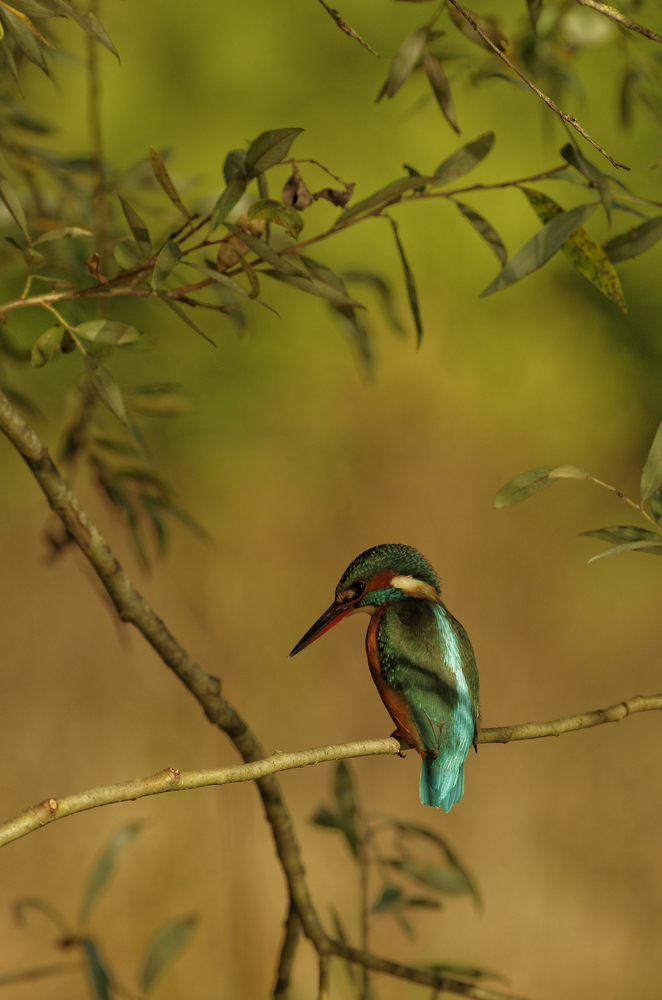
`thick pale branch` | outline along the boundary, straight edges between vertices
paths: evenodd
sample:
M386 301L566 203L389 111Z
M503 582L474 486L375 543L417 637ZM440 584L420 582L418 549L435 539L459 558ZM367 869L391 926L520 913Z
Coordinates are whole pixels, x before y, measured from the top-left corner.
M278 772L330 761L378 755L395 754L404 747L399 740L389 737L384 739L358 741L336 745L329 745L291 753L278 752L269 757L224 768L181 772L174 768L168 768L153 776L95 788L58 799L49 798L0 826L0 848L55 820L105 805L135 800L150 795L260 779ZM621 720L631 715L646 711L662 710L662 694L645 697L637 696L604 709L542 723L527 723L515 726L487 728L480 731L477 742L481 744L510 742L555 736Z
M590 136L576 118L564 112L556 105L554 101L537 88L528 77L524 75L516 65L511 62L508 58L477 25L470 12L455 0L448 0L472 26L483 40L502 61L523 80L538 97L564 122L571 126L591 144L616 167L628 170L631 168L613 158L597 143Z
M627 17L613 7L600 2L597 0L576 0L577 3L595 10L615 22L628 29L641 34L651 40L662 43L662 37L651 30Z

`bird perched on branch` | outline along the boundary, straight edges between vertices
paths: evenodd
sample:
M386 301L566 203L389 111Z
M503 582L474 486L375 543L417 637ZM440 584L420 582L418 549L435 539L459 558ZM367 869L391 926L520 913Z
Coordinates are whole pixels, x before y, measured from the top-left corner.
M462 798L464 787L464 762L477 734L479 683L473 650L465 630L442 603L440 582L432 567L417 550L407 545L383 544L365 551L350 564L336 587L335 601L292 650L292 657L346 617L362 611L372 616L365 639L368 661L374 683L397 729L392 735L405 739L423 758L420 782L420 802L447 811Z

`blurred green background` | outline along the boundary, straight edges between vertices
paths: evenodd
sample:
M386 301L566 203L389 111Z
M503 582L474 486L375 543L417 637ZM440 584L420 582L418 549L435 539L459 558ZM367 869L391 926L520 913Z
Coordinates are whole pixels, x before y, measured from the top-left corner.
M73 484L135 581L180 640L223 685L224 693L253 727L268 752L386 735L392 727L369 677L362 645L366 620L355 618L288 663L287 652L328 604L345 565L370 545L392 540L418 546L441 575L445 601L469 631L481 671L482 724L500 725L565 716L659 690L659 562L635 553L585 566L601 544L577 533L610 524L635 523L624 504L588 484L566 481L521 506L495 512L492 497L503 483L529 467L574 463L636 496L641 467L661 415L660 248L619 268L630 311L625 318L560 258L508 291L477 300L497 269L493 256L451 205L394 208L420 288L426 332L422 348L394 337L371 309L378 370L368 382L326 304L273 283L264 294L282 318L252 307L243 338L225 318L195 317L218 344L216 351L164 310L132 305L122 312L148 331L152 351L114 352L108 366L126 390L145 381L177 380L195 405L179 421L142 421L159 466L176 486L180 501L212 534L204 543L176 525L167 559L148 574L138 564L119 521L80 475ZM482 888L484 912L463 898L415 918L418 937L411 941L387 918L375 930L373 950L406 961L462 961L501 971L512 992L540 1000L658 998L661 972L662 890L659 719L653 714L554 740L484 747L468 760L466 797L447 817L418 802L418 759L368 758L351 765L367 809L430 824L453 843ZM391 102L373 103L399 40L427 17L427 8L378 0L347 0L340 13L383 55L379 61L339 32L314 0L137 4L107 0L101 14L123 62L102 51L107 156L123 168L146 155L149 145L170 150L173 175L196 179L191 196L217 196L225 153L268 128L301 126L294 154L318 159L366 195L400 175L403 160L427 173L462 143L494 127L496 149L470 177L477 182L521 177L557 165L566 134L532 97L498 80L456 90L459 140L414 79ZM81 555L70 552L51 566L43 544L45 500L4 437L0 442L1 551L3 816L8 818L35 801L176 766L183 770L235 762L235 752L137 634L119 623ZM74 916L83 884L102 843L123 822L140 819L147 827L126 855L93 920L109 961L128 984L157 925L184 912L200 914L196 938L153 994L160 999L267 996L287 899L256 791L248 784L154 798L78 816L12 844L1 852L0 973L54 958L44 924L29 933L12 924L8 903L17 896L44 896ZM608 46L582 56L584 90L564 102L604 146L633 167L627 182L640 193L659 199L660 128L641 113L627 137L616 126L613 52ZM357 934L354 864L340 839L307 823L329 786L331 767L324 765L282 775L282 785L296 822L313 895L325 922L334 904ZM60 32L74 57L55 62L51 81L30 69L23 82L26 105L58 122L57 147L72 154L87 149L82 36L64 26ZM354 228L314 254L334 268L367 266L392 278L407 316L399 263L386 225L378 220ZM10 371L12 383L39 400L38 432L55 448L67 389L79 369L71 355L45 370ZM519 191L505 191L466 198L494 224L512 253L539 225ZM79 999L89 994L82 976L5 988L6 996ZM315 962L305 943L296 966L295 1000L314 996ZM382 978L381 1000L425 996L419 987ZM330 224L338 210L323 202L307 212L305 234ZM44 316L11 318L10 329L29 339L48 325ZM497 5L506 30L524 15L515 1ZM549 183L543 188L568 207L579 199L575 190ZM333 996L348 996L340 968ZM621 215L617 232L635 223Z

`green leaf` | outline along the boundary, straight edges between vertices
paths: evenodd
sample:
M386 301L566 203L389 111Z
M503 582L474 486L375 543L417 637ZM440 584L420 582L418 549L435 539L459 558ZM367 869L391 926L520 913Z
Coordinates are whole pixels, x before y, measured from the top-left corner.
M392 97L406 81L421 55L428 36L428 27L424 26L414 31L403 40L391 64L388 77L376 100L379 102L383 96Z
M391 224L400 258L403 266L409 302L416 330L417 338L417 347L420 347L423 335L423 328L417 289L413 273L410 268L398 233L398 223L390 217L388 219Z
M188 943L196 924L196 917L189 916L177 919L165 925L157 934L148 947L145 956L139 979L140 985L143 992L148 992L165 968Z
M660 487L651 494L648 499L652 514L658 524L662 518L662 487Z
M448 79L440 63L426 47L423 54L423 64L434 95L445 118L456 133L460 132L457 122L456 114Z
M143 336L141 331L122 322L100 319L101 320L86 321L73 328L75 331L88 340L100 343L119 345L130 343Z
M61 326L56 325L49 328L43 333L40 336L34 344L31 353L31 363L32 367L37 368L41 367L51 360L60 349L64 330Z
M129 238L122 241L115 246L113 253L114 258L122 270L130 270L138 266L144 262L144 259L135 240Z
M29 243L30 238L24 213L20 202L14 190L4 175L0 173L0 197L17 224L21 229Z
M407 163L403 163L403 169L405 169L410 177L421 177L421 173L416 168L411 165ZM414 188L414 193L423 193L425 190L425 186Z
M94 235L89 231L78 227L66 227L58 229L51 230L34 240L33 245L35 245L56 240L63 238L69 238L85 236L90 237Z
M611 208L612 204L609 178L588 160L583 155L572 143L568 143L560 151L562 156L597 189L609 224L611 224Z
M230 288L237 293L245 297L249 297L249 293L240 285L232 279L226 276L224 273L216 271L208 267L187 261L183 261L186 265L197 270L213 280Z
M215 342L200 329L189 317L178 302L157 289L157 293L160 299L172 309L178 316L182 320L197 333L216 348Z
M274 268L286 274L299 275L305 278L305 274L291 263L288 256L281 255L275 251L263 240L249 233L243 232L239 227L226 223L226 226L233 234L238 235L242 242L254 253L264 261L271 264Z
M557 252L582 222L590 216L596 207L594 203L581 205L557 215L544 225L507 263L493 281L480 295L484 297L509 286L541 267Z
M549 478L553 480L560 478L569 478L582 480L591 479L592 477L589 472L578 467L567 465L554 468L549 474Z
M121 195L118 195L124 215L143 257L146 258L150 256L152 252L152 245L146 225L140 217L130 205L123 199Z
M629 525L625 526L613 526L581 533L583 536L598 538L609 542L613 545L619 547L620 551L624 551L623 545L627 546L631 543L639 543L639 551L662 556L662 534L634 526Z
M662 484L662 422L658 429L652 444L642 473L641 482L641 490L642 502L649 498Z
M40 0L48 9L57 13L70 17L91 37L106 48L119 59L118 53L100 21L92 11L82 12L76 9L73 4L62 0Z
M440 164L435 171L432 187L444 185L462 176L471 170L486 157L493 147L495 140L495 133L491 131L482 135L477 139L463 146Z
M111 1000L109 988L110 978L105 968L100 959L95 943L91 939L87 938L82 941L83 945L86 964L94 995L99 1000Z
M395 886L385 883L378 897L371 907L371 912L378 914L387 912L397 906L402 905L404 896L401 889Z
M629 551L635 551L639 550L662 555L662 535L660 541L657 545L659 549L659 553L655 552L655 547L648 542L634 542L618 545L612 548L599 553L588 560L589 564L599 559Z
M496 255L503 265L507 260L507 251L500 237L487 221L471 207L465 204L455 201L456 204L462 215L464 215L479 234L487 243Z
M434 831L425 826L394 820L390 822L403 833L415 835L433 843L440 851L445 860L456 870L461 874L469 888L468 890L473 896L477 907L482 907L482 900L478 889L471 876L447 841Z
M350 772L345 762L341 760L336 766L334 774L334 787L335 815L339 829L342 831L353 854L358 858L359 839L357 827L357 815L358 805L354 786Z
M325 828L340 829L337 817L324 806L320 806L313 816L311 818L310 822L318 826Z
M102 401L115 416L124 424L128 424L125 405L120 388L107 370L92 355L86 354L84 360L90 382Z
M223 172L226 185L230 185L235 178L239 176L245 176L246 170L246 160L247 150L243 149L234 149L228 153L224 162Z
M395 332L402 335L405 331L396 307L392 289L389 283L381 276L372 272L359 270L343 272L343 278L347 280L366 284L376 292L385 316Z
M551 485L554 480L549 479L549 474L557 467L549 466L528 471L516 477L499 490L495 498L494 507L502 508L524 500Z
M623 312L627 312L626 306L619 278L613 266L605 252L583 227L578 227L560 249L573 266L603 294L618 306ZM538 191L522 187L522 190L542 222L546 223L563 212L562 207L548 196Z
M350 306L356 308L365 308L362 304L348 297L328 283L315 278L310 278L303 275L288 274L274 269L264 269L259 273L264 274L300 290L328 300L337 305Z
M214 231L224 220L241 198L246 190L246 180L240 175L235 177L218 198L211 215L210 226L210 233Z
M662 236L662 215L650 219L627 232L616 236L603 245L603 249L613 264L636 256L648 250L657 243Z
M262 132L251 144L246 152L245 163L245 169L248 177L252 178L281 162L287 155L293 140L304 130L301 128L287 128Z
M534 34L536 33L537 24L543 7L543 0L527 0L528 11L531 24Z
M249 208L247 214L250 219L267 219L286 229L297 240L304 223L300 214L294 208L272 199L265 198L255 201Z
M405 192L429 184L433 178L416 176L416 177L399 178L367 198L349 207L339 216L334 225L339 226L348 219L371 211L380 206L384 206L398 202Z
M85 890L80 911L80 921L83 925L87 920L99 893L106 884L114 869L117 858L122 851L130 845L141 828L140 824L134 823L123 826L112 837L105 848L93 870Z
M471 10L466 8L472 19L477 26L492 42L495 46L504 53L508 47L508 40L497 27L493 20L482 17ZM478 33L471 23L456 8L449 6L448 10L451 19L460 32L472 42L492 53L493 51L487 43Z
M29 61L36 65L48 76L48 70L45 60L34 33L29 26L31 22L26 16L10 10L4 4L0 9L0 19L9 31L20 49Z
M186 219L190 219L191 215L182 202L173 182L170 177L165 164L160 154L154 147L150 147L150 161L155 178L172 202Z
M151 286L153 290L157 290L166 280L178 265L182 258L182 251L177 243L172 240L168 240L159 253L155 265L151 281Z
M389 865L415 881L441 893L448 895L473 894L473 887L463 871L458 868L444 868L412 858L394 859L386 861Z

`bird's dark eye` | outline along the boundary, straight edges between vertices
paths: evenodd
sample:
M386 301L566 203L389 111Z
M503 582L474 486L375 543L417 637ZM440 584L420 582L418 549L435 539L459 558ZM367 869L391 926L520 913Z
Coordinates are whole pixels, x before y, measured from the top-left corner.
M366 583L362 581L357 581L352 584L352 590L354 594L355 599L361 596L365 590Z

